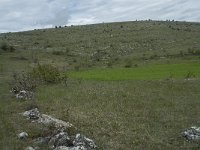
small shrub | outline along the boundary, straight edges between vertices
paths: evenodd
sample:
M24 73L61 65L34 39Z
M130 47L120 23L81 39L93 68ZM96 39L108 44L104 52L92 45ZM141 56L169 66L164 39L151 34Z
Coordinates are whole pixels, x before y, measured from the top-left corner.
M38 79L46 83L55 83L59 81L60 81L60 75L59 70L55 67L51 65L42 65L38 64L38 66L34 68L33 69L31 73L33 77Z
M75 71L79 71L80 70L80 66L79 65L75 65L74 68Z
M189 54L197 56L200 55L200 50L196 48L188 48L188 52Z
M8 44L4 42L4 43L1 44L0 48L5 51L8 51L9 47L9 45Z
M78 61L74 58L73 61L75 63Z
M186 75L185 77L186 79L193 78L196 76L191 72L189 71Z
M16 49L12 46L11 45L9 51L12 52L16 51L14 50Z
M127 68L131 68L132 66L132 62L129 60L128 60L125 65L124 67Z
M3 64L0 64L0 72L3 72Z
M154 55L150 56L150 59L154 59L158 58L158 55L156 54L152 54Z
M30 75L32 74L26 73L14 73L13 76L13 80L11 84L11 88L13 93L16 94L23 90L31 92L35 90L39 82Z
M64 52L62 51L53 51L52 54L55 55L64 55Z
M184 52L182 51L179 52L180 56L184 56Z
M111 62L110 60L107 64L107 67L112 68L113 64L112 60Z
M15 50L15 48L14 47L9 45L5 42L3 42L2 44L1 42L0 49L2 49L3 51L10 52L14 52Z

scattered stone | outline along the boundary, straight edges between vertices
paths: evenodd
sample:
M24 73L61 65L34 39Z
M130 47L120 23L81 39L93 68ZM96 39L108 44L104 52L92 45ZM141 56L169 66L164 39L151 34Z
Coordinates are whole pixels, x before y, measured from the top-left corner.
M25 150L36 150L34 148L29 146L30 147L25 148Z
M34 109L27 111L24 112L23 115L24 116L28 118L29 119L36 120L40 118L40 113L37 108L34 108Z
M40 137L38 138L33 140L33 143L37 145L44 144L48 144L51 137Z
M18 99L25 99L26 100L33 99L34 95L33 92L22 90L17 93L15 92L17 91L13 91L11 90L12 93L15 93L15 97Z
M183 136L188 140L193 141L200 141L200 127L192 127L183 132Z
M18 138L21 139L26 139L28 136L29 135L25 132L21 132L23 133L18 134Z
M76 134L76 136L73 142L73 144L75 147L79 147L77 146L82 147L88 149L97 149L97 146L94 142L94 141L88 138L83 135L79 134Z
M73 145L72 141L67 132L63 132L63 131L59 133L51 137L51 138L48 144L51 148L55 148L61 146L69 146L67 147L72 146L73 146Z

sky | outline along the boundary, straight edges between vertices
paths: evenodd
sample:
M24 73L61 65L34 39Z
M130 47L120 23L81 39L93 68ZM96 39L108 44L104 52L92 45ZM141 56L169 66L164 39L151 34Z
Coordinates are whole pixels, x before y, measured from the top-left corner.
M79 25L99 23L106 22L118 22L125 21L144 20L148 19L157 20L169 20L185 21L200 22L200 0L0 0L0 33L7 32L12 32L29 30L41 28L50 28L55 26L64 25Z

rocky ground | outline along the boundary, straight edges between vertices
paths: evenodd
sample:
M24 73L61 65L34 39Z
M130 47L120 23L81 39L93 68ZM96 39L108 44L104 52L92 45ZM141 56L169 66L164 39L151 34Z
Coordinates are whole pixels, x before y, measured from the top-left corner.
M23 112L22 115L34 123L41 123L45 125L52 126L54 127L54 129L51 133L50 135L44 137L40 137L32 141L33 146L30 146L25 149L26 150L38 150L40 149L39 145L41 144L45 144L48 145L49 149L56 150L96 150L97 148L97 146L94 141L79 133L78 133L74 135L69 135L67 131L68 131L69 128L74 128L74 126L68 122L63 121L55 118L51 116L45 114L41 114L37 108L35 108L28 111ZM28 133L24 132L23 132L18 135L18 138L22 140L28 138Z

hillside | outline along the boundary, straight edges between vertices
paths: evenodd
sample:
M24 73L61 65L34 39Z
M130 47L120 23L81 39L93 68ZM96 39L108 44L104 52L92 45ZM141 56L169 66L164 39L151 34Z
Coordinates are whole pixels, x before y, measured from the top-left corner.
M54 29L40 30L2 35L0 42L3 41L7 42L12 45L18 50L23 53L23 49L30 52L28 53L32 53L32 57L40 57L45 58L51 57L57 60L61 63L65 62L65 66L71 69L75 67L85 68L99 66L115 65L117 66L126 65L126 63L135 63L142 62L154 59L171 58L176 58L195 54L199 55L200 43L200 23L172 22L163 22L145 21L141 22L136 22L115 23L107 24L102 24L82 26L78 26L66 27ZM38 61L44 61L39 58ZM53 54L59 57L52 56ZM38 52L40 55L36 56ZM59 55L64 56L60 58ZM29 55L24 57L30 57Z
M200 126L199 118L200 100L199 102L200 92L200 23L181 22L171 21L136 21L132 22L106 23L81 26L76 26L48 29L44 29L22 32L0 34L0 129L0 149L23 149L32 144L32 140L48 134L52 127L46 127L41 125L37 126L24 119L19 113L37 107L40 111L71 123L76 126L78 131L94 139L100 149L107 150L128 149L126 150L139 149L199 149L199 143L193 142L189 142L182 137L181 133L186 129L192 126ZM13 86L18 82L13 76L28 72L34 76L41 77L40 70L45 64L52 69L50 74L45 75L45 80L38 84L34 90L35 96L33 100L18 100L9 92ZM27 140L23 141L19 140L16 135L25 130L31 135ZM59 81L53 79L51 73L59 74ZM48 149L45 145L41 145L46 149ZM55 70L50 67L53 66Z

